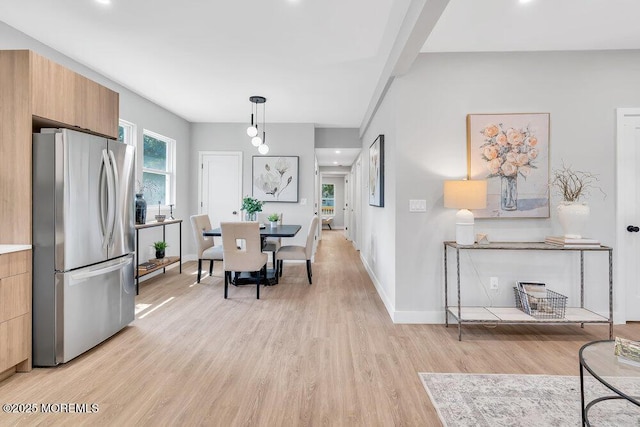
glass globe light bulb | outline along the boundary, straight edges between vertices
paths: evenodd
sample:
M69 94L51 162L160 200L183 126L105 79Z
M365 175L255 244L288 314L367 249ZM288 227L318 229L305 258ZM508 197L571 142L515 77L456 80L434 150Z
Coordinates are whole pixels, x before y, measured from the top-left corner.
M254 126L249 126L247 129L247 135L250 137L255 137L258 133L258 131L256 127Z
M254 136L251 141L252 145L256 147L260 146L262 143L262 138L258 136Z
M269 147L265 144L261 144L258 148L259 153L265 155L263 154L267 154L269 150Z

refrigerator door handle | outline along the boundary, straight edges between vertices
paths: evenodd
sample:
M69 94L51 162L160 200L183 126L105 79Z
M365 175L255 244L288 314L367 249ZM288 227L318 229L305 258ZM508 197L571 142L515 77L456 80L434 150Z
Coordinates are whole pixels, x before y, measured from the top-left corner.
M100 228L102 236L102 247L104 248L106 243L107 235L107 220L106 215L105 208L108 203L107 199L108 195L106 189L107 185L105 181L107 180L106 172L107 164L106 166L104 157L101 157L100 176L98 186L99 198L98 196L99 204L99 210Z
M112 150L109 150L109 157L111 161L111 165L113 181L113 186L114 190L112 194L113 203L112 203L114 215L113 214L113 219L109 233L109 246L113 245L114 235L119 215L117 215L120 211L118 192L120 188L118 168L115 156Z
M107 249L110 243L112 230L115 214L112 199L114 194L113 181L113 171L110 165L110 160L106 149L102 149L102 157L107 177L107 214L105 230L105 238L103 242L103 249ZM102 215L104 215L104 210L102 210Z
M97 276L103 275L107 273L121 269L123 266L128 265L132 263L132 257L126 257L108 266L101 268L93 270L83 271L76 273L71 274L71 278L74 280L82 280Z

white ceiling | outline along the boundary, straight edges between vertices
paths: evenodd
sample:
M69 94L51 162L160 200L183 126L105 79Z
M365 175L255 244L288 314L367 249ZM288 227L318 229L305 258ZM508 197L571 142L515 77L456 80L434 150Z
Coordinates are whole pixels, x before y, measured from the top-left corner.
M0 18L8 24L192 122L248 122L251 108L248 96L259 95L267 97L266 122L315 123L320 126L359 127L410 0L225 0L191 1L159 0L147 1L113 0L107 7L93 0L1 0Z
M115 0L107 7L93 0L1 0L0 19L8 24L192 122L248 122L251 108L248 97L255 94L267 97L266 122L314 123L320 127L359 127L379 81L391 52L404 46L393 46L408 10L418 14L417 0L186 0L182 2L171 0L138 1ZM425 52L640 48L639 0L535 0L523 5L519 0L451 0L423 48ZM421 0L423 4L447 0Z
M527 2L520 0L451 0L423 47L422 52L538 51L561 50L585 50L640 49L640 26L637 21L640 16L640 0L531 0Z
M315 150L316 156L319 166L330 166L334 167L343 166L351 166L359 155L361 149L346 149L342 148L338 149L334 148L316 148Z

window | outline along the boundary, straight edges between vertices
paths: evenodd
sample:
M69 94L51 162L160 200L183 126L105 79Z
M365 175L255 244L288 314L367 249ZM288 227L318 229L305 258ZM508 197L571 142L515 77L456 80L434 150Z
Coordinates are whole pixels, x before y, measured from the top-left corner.
M334 216L335 211L335 207L334 184L322 184L322 202L321 211L323 216Z
M144 186L150 190L147 199L149 205L156 203L165 206L171 204L175 204L175 140L152 132L144 129L143 134L143 168L142 181Z
M135 130L135 126L134 124L121 119L119 121L118 136L118 140L126 144L135 146L135 138L136 134Z

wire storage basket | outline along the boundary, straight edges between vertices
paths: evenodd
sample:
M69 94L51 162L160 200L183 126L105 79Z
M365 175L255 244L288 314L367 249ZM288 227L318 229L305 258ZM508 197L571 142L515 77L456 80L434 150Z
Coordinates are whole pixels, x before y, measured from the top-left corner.
M546 289L546 297L535 297L528 294L522 290L514 287L516 307L532 317L539 319L560 319L565 317L567 301L567 297L556 292Z

